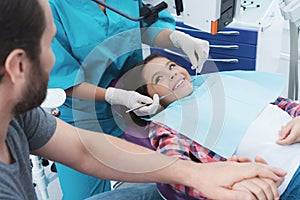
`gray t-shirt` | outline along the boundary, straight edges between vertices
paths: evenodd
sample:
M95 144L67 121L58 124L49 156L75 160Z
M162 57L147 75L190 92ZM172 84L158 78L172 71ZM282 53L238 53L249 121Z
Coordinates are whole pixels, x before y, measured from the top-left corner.
M56 126L56 121L54 117L44 111L40 108L36 108L26 113L13 118L9 125L6 141L14 161L12 164L8 165L0 162L0 199L26 200L24 199L32 200L37 199L32 181L31 166L29 158L29 154L31 150L35 150L41 147L47 143L54 133Z

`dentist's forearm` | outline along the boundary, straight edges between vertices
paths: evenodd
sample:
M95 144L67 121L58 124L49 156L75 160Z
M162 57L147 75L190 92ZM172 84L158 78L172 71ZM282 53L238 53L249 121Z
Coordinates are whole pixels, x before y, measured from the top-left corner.
M67 97L68 96L84 100L97 101L104 101L105 99L105 93L106 89L94 85L86 82L84 82L80 84L66 90Z
M163 48L173 48L175 47L169 38L170 34L174 31L170 29L165 29L161 31L156 37L154 41L154 46L155 46Z

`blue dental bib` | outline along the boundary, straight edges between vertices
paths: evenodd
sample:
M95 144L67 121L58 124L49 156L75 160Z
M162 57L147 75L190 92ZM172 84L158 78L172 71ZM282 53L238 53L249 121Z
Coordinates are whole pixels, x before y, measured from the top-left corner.
M281 93L285 86L285 80L283 76L279 74L251 71L232 71L226 72L207 74L196 77L193 82L194 86L194 90L192 94L169 105L165 110L150 118L153 122L160 122L192 139L205 147L226 158L232 156L240 143L247 129L269 103L275 100Z

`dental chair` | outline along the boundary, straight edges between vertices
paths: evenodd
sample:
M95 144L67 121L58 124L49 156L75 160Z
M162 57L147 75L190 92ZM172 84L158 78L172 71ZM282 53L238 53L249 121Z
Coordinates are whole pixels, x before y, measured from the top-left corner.
M145 147L150 149L155 150L152 146L148 137L148 130L143 127L127 127L124 131L124 139L133 143L138 144Z
M145 147L150 149L155 150L152 146L148 137L149 132L148 131L145 127L127 127L124 131L124 139L131 142ZM157 183L157 188L161 195L164 199L181 200L196 200L196 199L190 196L180 193L176 191L167 184L163 184Z
M136 124L130 120L130 121L124 130L124 136L123 134L124 139L130 142L137 144L155 151L155 150L151 144L148 136L149 132L147 128L138 124ZM167 57L187 69L187 70L191 75L195 75L195 71L191 69L191 65L187 57L182 56L181 52L169 51L165 49L151 48L151 53ZM183 194L173 189L170 185L166 184L162 184L158 183L157 188L161 195L164 199L181 200L196 200L196 198ZM204 73L209 73L218 71L217 66L210 66L204 69ZM123 116L124 121L128 121L128 116ZM123 113L125 112L119 108L118 113Z

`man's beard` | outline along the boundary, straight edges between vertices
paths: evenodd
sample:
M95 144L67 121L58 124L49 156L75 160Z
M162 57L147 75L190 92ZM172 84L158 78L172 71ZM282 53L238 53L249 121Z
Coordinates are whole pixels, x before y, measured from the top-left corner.
M12 112L13 112L13 115L16 115L24 113L27 111L39 106L44 100L46 96L47 92L48 80L48 76L43 69L39 61L35 61L37 62L33 62L33 64L31 68L30 78L26 88L25 89L21 98L17 103L14 108Z

